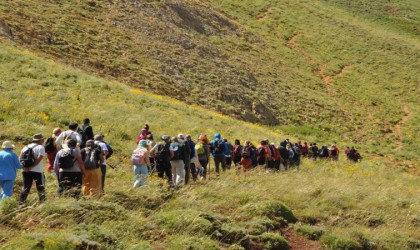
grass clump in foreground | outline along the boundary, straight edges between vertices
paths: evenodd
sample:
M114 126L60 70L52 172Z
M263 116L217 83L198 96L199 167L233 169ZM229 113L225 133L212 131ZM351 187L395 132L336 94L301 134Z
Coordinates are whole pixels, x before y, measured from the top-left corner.
M151 178L147 187L135 190L131 189L133 179L132 168L128 163L128 158L133 147L135 137L144 121L150 123L155 133L176 134L180 132L212 134L219 131L231 138L249 138L255 142L265 137L277 142L285 136L266 128L242 122L167 98L132 89L114 82L108 82L39 58L27 52L18 50L0 43L0 73L4 76L0 80L2 91L1 110L2 137L16 141L17 151L36 133L49 134L52 128L90 117L96 133L104 133L117 151L109 162L118 169L108 171L105 196L99 201L83 198L79 200L56 198L55 193L57 185L55 176L47 175L46 185L48 201L40 205L36 203L36 194L30 193L27 206L19 207L13 198L1 204L0 235L3 249L22 249L53 248L72 249L94 247L110 249L153 249L157 248L176 249L213 249L267 247L285 246L279 228L290 226L297 220L304 224L322 225L324 231L321 242L332 249L346 244L364 246L369 245L384 249L401 249L415 247L420 237L415 221L420 219L418 197L420 188L418 178L369 159L357 164L350 163L342 159L338 162L315 162L304 160L300 171L274 173L256 169L245 176L232 170L222 174L220 178L214 178L214 168L210 174L209 181L196 183L176 191L169 191L159 180ZM22 182L19 176L17 186Z

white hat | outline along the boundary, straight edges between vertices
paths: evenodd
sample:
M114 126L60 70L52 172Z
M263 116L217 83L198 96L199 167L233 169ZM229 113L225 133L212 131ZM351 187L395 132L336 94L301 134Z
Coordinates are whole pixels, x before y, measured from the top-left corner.
M4 141L2 145L2 148L5 149L12 149L16 146L14 145L13 145L11 141Z

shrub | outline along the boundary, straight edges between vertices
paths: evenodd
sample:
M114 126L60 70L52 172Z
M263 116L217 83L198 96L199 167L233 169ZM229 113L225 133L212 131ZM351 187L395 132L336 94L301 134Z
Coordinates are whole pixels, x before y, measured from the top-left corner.
M285 205L282 202L278 201L273 201L266 204L263 209L263 214L270 218L270 219L282 217L283 218L288 222L292 222L293 223L297 221L297 220L292 211Z
M301 235L311 240L319 240L324 233L324 231L322 228L314 226L302 225L296 225L295 228L296 232Z
M259 238L259 240L262 244L263 242L264 249L275 250L286 250L290 249L288 244L286 240L280 235L276 233L263 233Z
M344 238L337 236L330 235L326 236L323 236L321 239L322 243L329 248L333 249L348 250L361 250L362 248L360 244L356 241L351 239Z

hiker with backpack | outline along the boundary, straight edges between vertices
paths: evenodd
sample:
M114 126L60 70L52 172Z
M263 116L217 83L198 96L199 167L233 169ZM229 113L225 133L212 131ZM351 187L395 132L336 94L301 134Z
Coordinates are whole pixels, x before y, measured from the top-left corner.
M293 147L294 151L294 156L293 158L294 166L296 166L296 169L299 170L299 167L301 162L301 158L302 150L299 144L300 143L295 143L295 146Z
M280 165L280 169L282 164L284 169L284 170L288 170L289 166L289 152L287 148L286 147L287 143L286 141L282 141L279 146L278 148L280 156L283 160Z
M232 162L233 148L234 148L232 144L230 142L229 143L227 139L223 139L226 145L228 150L227 151L225 156L226 166L227 169L231 169Z
M83 124L78 130L78 132L81 137L81 139L80 148L84 148L86 143L88 140L92 140L94 139L94 135L92 127L90 125L90 120L89 118L85 118L83 122Z
M276 170L280 170L280 165L282 161L282 159L279 152L278 148L276 147L274 143L271 143L270 146L272 147L274 154L272 157L272 158L274 161L274 169Z
M0 195L0 201L5 198L13 196L13 190L15 181L17 174L17 169L22 169L23 167L22 163L19 162L19 157L13 152L14 146L11 141L4 141L2 144L2 149L0 152L0 187L2 191Z
M319 154L319 149L316 143L313 143L312 152L314 160L316 161Z
M201 165L199 162L195 148L196 144L191 140L191 136L189 135L186 136L186 140L185 142L186 146L190 148L190 154L189 152L190 158L190 169L193 180L194 181L196 181L198 176L198 172L199 168L201 171ZM187 172L186 175L185 184L188 184L189 180L189 177L187 181Z
M99 147L104 158L104 161L100 164L101 172L101 178L102 194L104 191L105 181L106 175L107 163L106 161L109 156L110 152L108 147L106 143L103 140L104 136L100 134L98 134L94 136L94 141L95 145Z
M256 149L257 151L257 155L258 165L266 168L267 167L268 159L270 156L269 150L267 146L267 142L265 140L261 140L259 147L258 145Z
M148 172L148 168L150 165L149 153L147 147L147 141L145 140L140 140L140 141L137 148L133 151L131 159L131 163L133 164L133 168L135 176L135 181L133 185L133 188L137 188L141 186L145 186L147 182Z
M191 148L189 144L185 139L185 138L184 134L178 134L177 139L178 137L178 143L183 144L185 151L186 157L185 155L184 162L184 175L185 173L184 180L186 185L187 183L188 185L191 172Z
M67 196L72 197L78 199L80 196L82 188L83 174L84 176L85 170L84 163L82 159L80 150L77 147L77 141L70 139L67 143L67 147L58 151L56 157L54 164L54 169L58 177L59 183L57 192L59 196Z
M288 152L288 157L287 164L289 167L293 165L293 161L295 153L290 143L287 143L286 146L286 148Z
M309 149L307 142L304 142L301 149L302 149L302 157L308 157Z
M270 144L269 140L267 138L266 141L266 146L268 149L268 151L269 153L267 157L267 161L266 168L270 169L274 169L275 167L275 146Z
M199 137L195 147L196 153L200 164L202 168L199 172L201 179L206 179L207 173L207 166L209 162L210 158L210 151L209 142L206 135L202 133Z
M154 157L156 166L158 173L158 177L160 178L164 178L166 177L168 183L171 183L172 179L171 167L170 160L170 154L169 150L170 144L170 136L168 135L164 135L161 137L162 141L163 142L158 143L151 149L150 154L150 155Z
M322 159L328 159L330 157L329 154L328 146L327 145L323 145L321 148L321 150L319 152L319 158Z
M69 129L63 132L57 137L56 142L57 147L57 151L63 148L66 148L67 146L67 142L71 139L76 141L79 146L82 142L81 137L77 131L78 125L77 123L71 123L68 128L70 128Z
M85 196L90 196L98 198L101 196L102 185L101 180L101 171L100 167L103 161L104 161L104 157L99 147L96 146L93 140L89 140L85 142L85 146L81 151L81 157L84 163L85 171L82 180L82 191Z
M156 143L152 134L147 134L146 140L148 149L152 149L156 144ZM151 174L156 170L155 167L156 169L155 159L153 155L149 153L149 157L150 163L149 169L148 169Z
M24 171L22 172L23 180L23 184L22 191L20 195L19 203L22 204L25 202L30 191L33 183L35 180L36 188L38 193L39 201L42 202L46 200L45 187L45 177L43 169L43 158L46 156L45 149L43 146L44 138L42 134L35 134L33 137L32 142L23 148L20 155L20 161L24 167Z
M222 140L221 135L220 133L215 133L214 138L210 143L210 150L214 159L216 174L219 175L220 173L219 169L220 165L222 166L222 170L226 172L226 159L225 157L228 150L227 146L224 140Z
M47 154L47 162L48 164L47 171L51 173L52 172L54 171L54 162L57 151L58 152L57 148L56 141L58 137L61 133L61 128L58 127L54 129L52 133L52 136L50 137L46 140L44 145L45 151Z
M253 164L252 166L253 153L252 146L250 141L245 141L245 143L243 147L242 146L241 159L241 164L244 172L246 172L252 169Z
M189 154L187 154L184 144L179 142L177 137L172 137L170 147L170 158L172 177L172 184L176 187L182 186L184 181L185 173L185 166L186 158L189 158Z
M332 161L338 161L339 155L339 151L338 147L334 144L332 144L330 150L329 149L330 154L329 154Z
M233 151L233 161L236 167L241 164L241 160L242 156L241 157L243 146L241 144L239 139L235 139Z

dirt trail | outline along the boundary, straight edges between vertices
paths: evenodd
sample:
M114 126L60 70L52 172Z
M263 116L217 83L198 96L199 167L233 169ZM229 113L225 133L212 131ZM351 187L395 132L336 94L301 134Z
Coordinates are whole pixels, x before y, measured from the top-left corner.
M319 250L323 249L321 243L318 241L312 241L304 237L299 235L292 229L284 229L286 230L282 230L282 233L285 237L291 249L296 250Z
M395 142L397 151L401 149L403 146L403 139L404 139L402 131L403 126L406 124L411 117L413 115L408 106L406 105L405 104L402 108L405 114L401 119L395 126L394 128L394 132L398 137L398 141Z

